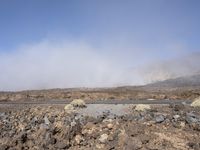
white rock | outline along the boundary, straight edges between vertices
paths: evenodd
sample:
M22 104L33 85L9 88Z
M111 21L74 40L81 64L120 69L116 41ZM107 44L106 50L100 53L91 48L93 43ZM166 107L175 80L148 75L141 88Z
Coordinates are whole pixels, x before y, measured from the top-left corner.
M113 128L113 124L111 123L110 123L107 125L108 129L112 129Z
M174 115L173 118L176 119L180 118L180 115Z
M76 135L75 138L76 143L78 144L82 143L80 142L84 140L82 136L80 135Z
M44 119L46 125L49 125L50 123L49 118L48 120L47 116L45 116Z
M74 105L68 104L64 107L64 108L67 113L71 113L75 111L75 110L73 106Z
M99 140L101 143L105 143L107 140L108 139L108 135L106 134L102 134L99 139Z

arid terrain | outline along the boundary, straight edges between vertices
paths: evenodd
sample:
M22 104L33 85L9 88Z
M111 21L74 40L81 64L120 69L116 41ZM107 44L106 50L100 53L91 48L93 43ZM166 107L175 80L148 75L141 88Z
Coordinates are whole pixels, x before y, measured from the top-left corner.
M34 101L53 100L51 99L58 100L71 100L75 99L80 98L86 101L90 101L101 100L103 101L108 100L131 100L154 99L158 99L156 100L167 99L173 100L182 99L186 99L191 100L195 98L200 96L200 75L194 75L196 76L184 77L180 78L172 79L143 86L128 86L112 88L83 88L61 89L39 90L26 91L14 92L0 92L0 101Z
M0 0L0 150L200 150L200 0L75 0Z
M14 92L1 92L0 97L0 150L36 149L34 150L49 149L94 150L96 149L107 150L173 150L200 150L200 107L194 107L190 106L190 102L195 98L200 96L200 88L195 79L195 86L192 81L186 84L178 87L180 78L143 86L133 87L132 86L113 88L90 89L84 88L80 89L58 89ZM74 107L71 103L65 106L65 102L68 103L77 98L79 98L85 101L84 107ZM138 105L139 101L144 102L149 101L150 105ZM175 81L179 82L174 85ZM57 101L62 103L54 103ZM187 79L183 80L186 83ZM159 104L152 104L154 102ZM130 103L131 101L136 103Z
M8 109L0 113L0 140L1 150L12 149L33 149L37 150L44 149L70 149L77 150L79 149L84 150L86 149L91 150L96 149L109 150L114 149L135 150L139 149L144 150L173 150L177 149L182 150L200 150L200 109L191 107L188 105L178 104L180 105L151 106L151 109L143 111L139 111L134 109L135 106L130 106L129 113L121 115L112 115L109 109L96 117L83 115L76 111L70 113L66 110L64 110L64 106L43 106L25 107L22 109ZM86 108L78 108L81 109L88 109Z

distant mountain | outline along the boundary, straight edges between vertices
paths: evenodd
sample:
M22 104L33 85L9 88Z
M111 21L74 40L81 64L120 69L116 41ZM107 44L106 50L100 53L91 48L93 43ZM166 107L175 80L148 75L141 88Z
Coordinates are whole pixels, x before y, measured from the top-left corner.
M160 81L146 85L145 87L158 88L177 88L192 87L200 87L200 74L196 74L198 75L187 76L175 78L162 81Z

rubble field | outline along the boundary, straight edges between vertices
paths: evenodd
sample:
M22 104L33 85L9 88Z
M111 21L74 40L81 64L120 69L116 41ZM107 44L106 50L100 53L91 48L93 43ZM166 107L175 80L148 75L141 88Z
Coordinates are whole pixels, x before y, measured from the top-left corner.
M186 104L172 104L170 105L151 105L150 108L142 110L135 110L136 106L132 105L129 106L129 113L123 114L113 114L110 110L102 111L102 113L95 117L89 114L85 115L81 114L83 110L87 111L87 108L76 108L75 111L69 111L65 109L63 105L26 106L17 108L11 107L5 108L5 106L0 106L0 150L12 150L31 149L35 150L50 149L89 150L94 150L98 149L107 150L173 150L177 149L180 150L200 150L200 108L198 107L194 108Z

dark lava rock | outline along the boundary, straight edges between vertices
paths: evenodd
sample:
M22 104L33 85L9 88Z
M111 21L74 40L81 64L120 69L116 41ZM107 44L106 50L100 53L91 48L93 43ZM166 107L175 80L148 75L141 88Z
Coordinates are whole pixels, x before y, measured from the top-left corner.
M22 132L18 134L20 135L17 136L17 140L21 143L25 143L27 139L27 133L26 132Z
M180 111L184 110L185 106L186 105L180 104L170 104L170 106L168 106L174 110L172 111Z
M51 144L55 144L56 142L56 138L50 138L48 142Z

